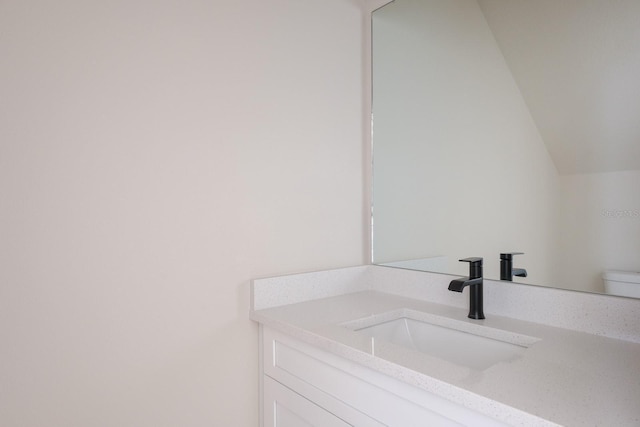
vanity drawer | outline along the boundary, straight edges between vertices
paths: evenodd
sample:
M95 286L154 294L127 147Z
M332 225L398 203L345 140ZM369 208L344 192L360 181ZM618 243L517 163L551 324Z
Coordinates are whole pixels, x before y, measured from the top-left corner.
M340 417L355 411L364 416L363 421L353 425L422 426L426 425L445 426L471 425L476 426L504 426L504 424L442 398L371 370L359 364L326 352L279 332L264 327L263 334L264 373L292 389ZM341 406L336 411L333 406Z
M264 382L264 427L302 427L307 426L311 427L315 425L326 427L349 427L351 425L292 390L279 383L266 375Z

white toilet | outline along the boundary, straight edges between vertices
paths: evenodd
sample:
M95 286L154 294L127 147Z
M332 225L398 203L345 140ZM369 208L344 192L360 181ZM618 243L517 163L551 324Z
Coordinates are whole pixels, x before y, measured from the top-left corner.
M605 288L605 293L613 295L640 298L640 272L630 272L624 271L608 270L603 273L603 276Z

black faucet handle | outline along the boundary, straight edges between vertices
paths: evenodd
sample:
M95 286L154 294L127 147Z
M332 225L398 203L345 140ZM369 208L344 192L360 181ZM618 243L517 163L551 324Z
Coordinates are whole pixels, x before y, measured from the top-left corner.
M459 259L460 262L470 262L469 269L470 273L469 274L469 278L472 279L481 278L483 274L483 257L469 257L471 258Z
M506 253L501 253L500 255L500 259L503 260L512 260L514 255L518 255L525 254L522 252L510 252Z
M461 259L458 261L463 262L478 263L478 262L482 264L483 260L483 258L481 257L471 257L469 258Z

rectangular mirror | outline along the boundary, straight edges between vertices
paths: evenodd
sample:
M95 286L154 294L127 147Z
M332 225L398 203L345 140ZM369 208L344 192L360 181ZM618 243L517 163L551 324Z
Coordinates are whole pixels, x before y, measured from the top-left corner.
M612 270L626 272L629 283L635 282L634 273L640 271L640 31L640 2L633 0L526 1L506 0L396 0L372 13L373 147L373 263L466 276L468 267L457 260L468 257L484 257L484 277L500 279L500 253L524 252L513 259L514 267L526 269L528 277L514 277L517 282L593 292L605 292L604 273Z

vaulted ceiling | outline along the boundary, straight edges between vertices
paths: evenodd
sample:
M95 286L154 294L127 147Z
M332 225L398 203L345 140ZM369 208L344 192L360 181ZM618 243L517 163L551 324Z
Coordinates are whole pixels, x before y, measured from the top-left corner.
M640 0L477 0L480 6L554 162L560 174L594 173L628 170L640 170Z

